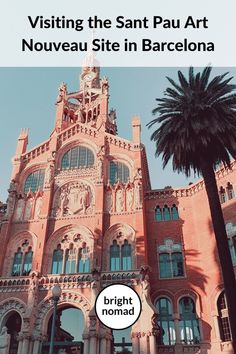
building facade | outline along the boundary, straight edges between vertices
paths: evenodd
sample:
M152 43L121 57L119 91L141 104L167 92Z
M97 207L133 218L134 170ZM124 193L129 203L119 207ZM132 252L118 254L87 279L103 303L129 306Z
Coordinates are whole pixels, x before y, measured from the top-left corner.
M141 142L141 126L139 117L132 117L132 142L117 136L116 112L108 108L109 91L108 78L100 78L100 67L86 65L82 70L79 92L68 93L65 83L60 86L56 104L55 128L48 139L31 150L27 150L28 131L23 129L19 136L15 155L12 160L13 166L7 205L1 212L0 295L0 353L36 354L48 352L53 307L51 289L58 283L63 291L58 304L58 311L55 353L111 354L116 352L113 333L99 322L95 315L94 304L98 292L107 285L118 282L132 286L139 294L142 301L142 312L140 318L130 329L131 352L135 354L152 354L165 352L180 353L232 353L231 338L227 309L218 257L203 180L180 189L170 187L160 190L151 190L145 147ZM236 219L235 212L236 164L232 161L232 170L220 168L216 173L233 262L236 266ZM70 333L60 327L60 313L67 308L77 308L83 312L82 343L75 343Z

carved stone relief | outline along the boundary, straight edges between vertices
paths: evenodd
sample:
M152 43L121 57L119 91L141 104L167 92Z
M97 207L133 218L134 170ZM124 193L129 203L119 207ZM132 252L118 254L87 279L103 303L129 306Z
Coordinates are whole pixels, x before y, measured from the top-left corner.
M135 206L137 209L141 207L142 205L142 198L141 194L142 190L142 187L140 183L136 183L135 186L134 196L135 202Z
M130 212L140 208L141 202L141 186L139 187L134 187L133 183L129 183L125 185L121 184L114 186L108 186L105 191L105 211L110 213L117 212L117 213L124 212Z
M113 210L113 197L112 190L110 189L106 191L105 194L105 211L108 212L112 212Z
M22 197L18 199L15 210L14 219L16 221L22 221L20 220L26 221L32 219L39 219L41 211L43 201L42 199L42 195L38 193L35 194L31 193L33 194L27 197Z
M21 220L23 216L23 211L25 202L24 199L20 198L22 199L18 199L16 208L15 213L15 220Z
M42 200L42 196L40 196L36 199L35 206L34 219L39 219L41 214L42 202L43 202Z
M51 181L52 182L54 175L54 165L50 163L49 165L48 163L48 165L45 172L45 176L44 185L45 187L50 186Z
M116 212L120 212L124 211L124 191L122 189L118 189L116 192Z
M32 213L32 208L33 202L32 198L30 198L26 200L25 207L24 215L23 219L26 220L27 220L31 219Z
M90 186L82 182L71 182L61 187L54 200L54 216L61 216L81 214L89 214L93 212L94 204L93 198L93 194Z
M15 202L16 198L16 193L14 192L9 192L9 194L7 202L7 210L6 214L8 217L12 215L14 211Z
M134 197L133 188L128 188L126 191L126 207L127 211L129 211L133 210L133 199Z

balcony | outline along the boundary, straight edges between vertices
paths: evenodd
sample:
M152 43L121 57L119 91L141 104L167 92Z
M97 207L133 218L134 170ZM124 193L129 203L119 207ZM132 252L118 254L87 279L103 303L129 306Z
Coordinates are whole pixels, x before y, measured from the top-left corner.
M39 277L39 290L48 290L52 288L56 283L59 283L62 289L68 289L89 288L91 287L92 277L91 273L78 273L74 274L49 274ZM133 270L135 271L103 272L101 274L101 280L103 287L104 287L110 284L120 282L129 285L136 285L139 278L140 270ZM0 292L21 292L28 291L31 281L31 276L15 276L14 277L0 278Z

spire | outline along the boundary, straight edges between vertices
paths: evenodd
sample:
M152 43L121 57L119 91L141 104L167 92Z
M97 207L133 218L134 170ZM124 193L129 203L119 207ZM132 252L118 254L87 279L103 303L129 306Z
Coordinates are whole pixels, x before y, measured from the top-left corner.
M90 42L88 51L86 56L82 64L83 70L87 68L98 67L100 67L100 63L99 62L96 58L95 53L92 48L93 48L93 44L94 38L95 30L92 31L92 36Z
M88 52L82 64L82 69L80 77L80 90L82 90L86 88L100 88L100 65L99 61L95 58L95 53L92 49L92 44L94 39L94 35L95 31L93 30Z
M25 153L26 149L27 149L28 139L28 130L27 128L23 128L20 133L18 139L16 151L16 155L20 155L24 153Z

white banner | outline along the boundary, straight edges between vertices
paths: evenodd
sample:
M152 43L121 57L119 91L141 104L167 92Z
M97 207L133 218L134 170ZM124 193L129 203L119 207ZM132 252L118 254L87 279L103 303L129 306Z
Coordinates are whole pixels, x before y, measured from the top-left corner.
M235 19L236 3L232 0L225 2L214 0L201 0L197 1L183 0L179 1L167 0L160 2L156 0L144 1L130 0L126 1L94 0L84 2L77 0L64 1L60 0L43 0L39 1L25 0L8 0L1 3L0 39L1 47L0 66L80 66L85 56L92 48L95 52L101 66L146 66L204 66L208 64L215 66L235 66L236 48L236 41L234 40L236 23Z

